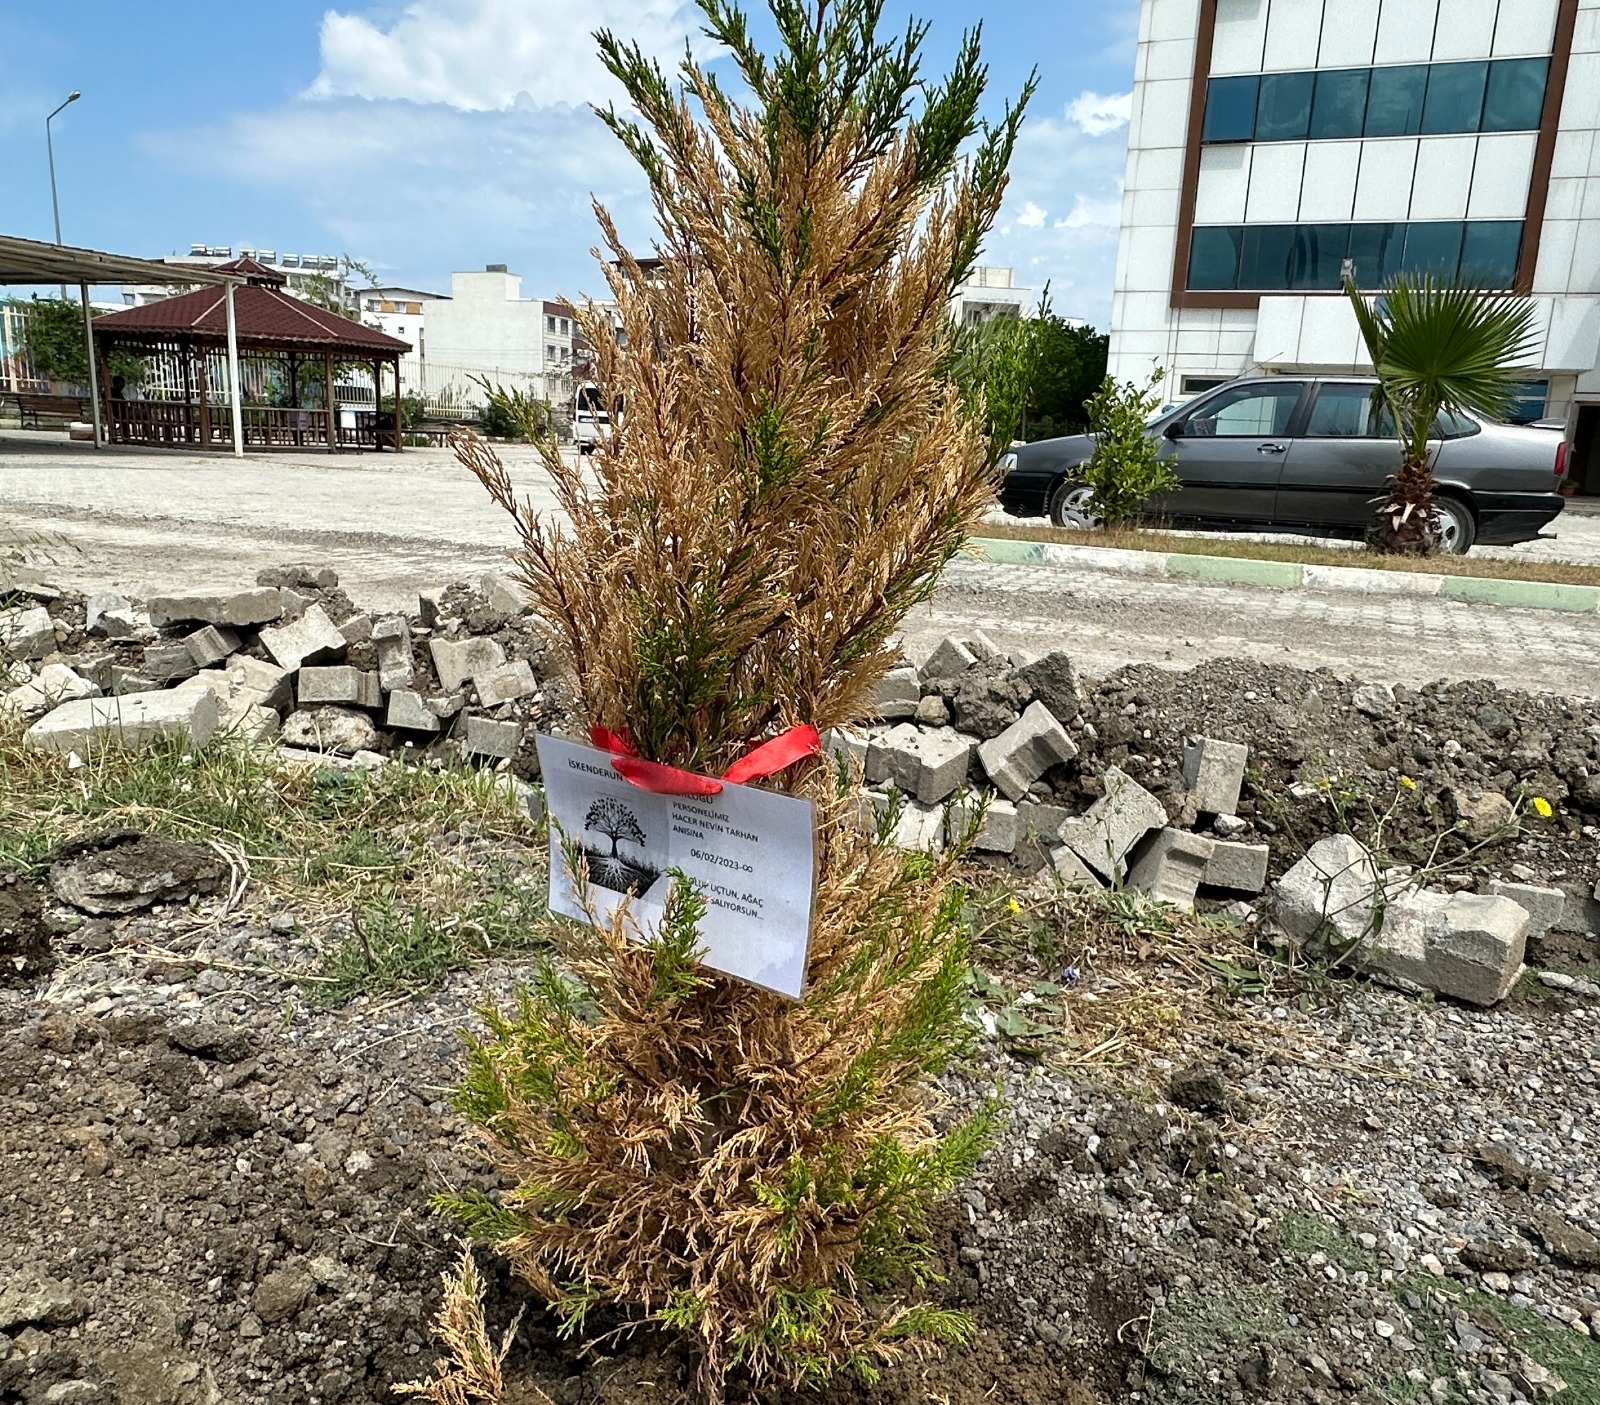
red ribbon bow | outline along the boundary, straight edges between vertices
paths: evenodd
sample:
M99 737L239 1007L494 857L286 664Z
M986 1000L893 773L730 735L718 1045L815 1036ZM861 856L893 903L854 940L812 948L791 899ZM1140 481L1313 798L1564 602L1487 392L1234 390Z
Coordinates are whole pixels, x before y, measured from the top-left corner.
M611 753L613 767L623 779L640 788L658 794L709 797L720 793L724 782L740 784L770 776L821 750L820 736L814 726L807 724L791 728L759 745L734 762L719 779L640 758L630 739L623 733L615 733L599 726L591 727L590 740L598 748Z

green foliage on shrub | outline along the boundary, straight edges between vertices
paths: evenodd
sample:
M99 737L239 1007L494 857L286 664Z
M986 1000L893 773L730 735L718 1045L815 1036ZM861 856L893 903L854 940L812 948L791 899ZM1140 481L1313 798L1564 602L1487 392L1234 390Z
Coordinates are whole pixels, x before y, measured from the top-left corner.
M1108 377L1088 403L1091 430L1097 445L1083 472L1083 482L1093 489L1093 511L1109 525L1117 525L1135 518L1153 495L1177 489L1180 481L1168 462L1159 457L1162 443L1147 432L1146 424L1162 403L1158 388L1165 373L1158 367L1144 386Z
M537 443L548 437L550 430L550 407L546 402L515 388L508 389L485 378L472 377L489 398L479 412L479 423L487 435L516 442Z
M90 383L82 304L76 301L57 298L42 298L24 302L23 344L35 373L46 380L86 386ZM141 382L146 374L143 358L120 351L110 355L108 368L110 376L121 376L129 385Z

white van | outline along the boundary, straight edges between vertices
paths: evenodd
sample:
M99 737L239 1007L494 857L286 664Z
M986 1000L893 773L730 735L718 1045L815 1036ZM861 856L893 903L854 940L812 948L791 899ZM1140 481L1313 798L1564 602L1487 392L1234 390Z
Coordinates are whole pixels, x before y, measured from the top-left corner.
M609 440L613 431L612 416L605 403L599 387L591 382L578 387L574 395L572 424L574 438L580 454L592 454L598 445ZM620 402L617 407L619 420L621 409Z

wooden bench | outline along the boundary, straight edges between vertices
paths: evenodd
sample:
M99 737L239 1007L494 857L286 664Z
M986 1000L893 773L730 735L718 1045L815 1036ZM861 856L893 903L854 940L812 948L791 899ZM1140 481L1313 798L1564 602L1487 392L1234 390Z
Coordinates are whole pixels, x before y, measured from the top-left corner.
M82 420L87 412L87 400L83 397L22 392L17 395L21 427L26 428L31 417L35 429L41 428L41 416L67 421Z

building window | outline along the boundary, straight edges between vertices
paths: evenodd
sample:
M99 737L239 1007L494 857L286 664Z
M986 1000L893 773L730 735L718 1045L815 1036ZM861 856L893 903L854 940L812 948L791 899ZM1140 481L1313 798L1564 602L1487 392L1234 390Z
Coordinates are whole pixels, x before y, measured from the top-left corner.
M1219 377L1195 376L1185 376L1181 378L1180 393L1186 396L1196 395L1215 388L1227 383L1227 378Z
M1407 223L1215 226L1197 226L1193 229L1187 287L1190 291L1337 291L1342 285L1342 267L1346 259L1352 260L1359 285L1375 289L1396 273L1421 274L1503 288L1513 285L1520 249L1523 224L1517 221L1416 221Z
M1321 140L1538 129L1550 62L1545 58L1425 64L1219 77L1209 80L1201 140L1208 144L1257 141Z
M1307 136L1310 120L1315 74L1307 72L1276 73L1263 76L1260 82L1254 137L1261 141L1300 140Z
M556 320L554 316L546 314L545 319L547 332L553 333L556 329Z
M1483 131L1518 131L1538 128L1541 119L1549 62L1543 58L1502 61L1490 65L1482 123Z
M1485 61L1434 65L1430 70L1421 130L1424 135L1478 131L1481 123L1488 65Z
M1192 290L1232 290L1238 286L1238 272L1243 231L1241 227L1198 226L1193 229L1187 287Z
M1358 137L1362 135L1366 113L1371 72L1365 69L1323 71L1316 75L1315 92L1308 134L1312 139L1334 139Z
M1209 80L1201 141L1208 143L1221 143L1253 140L1259 79L1253 76L1220 78Z
M1527 424L1544 417L1549 393L1549 382L1544 380L1519 383L1511 388L1511 401L1506 418L1510 423Z

